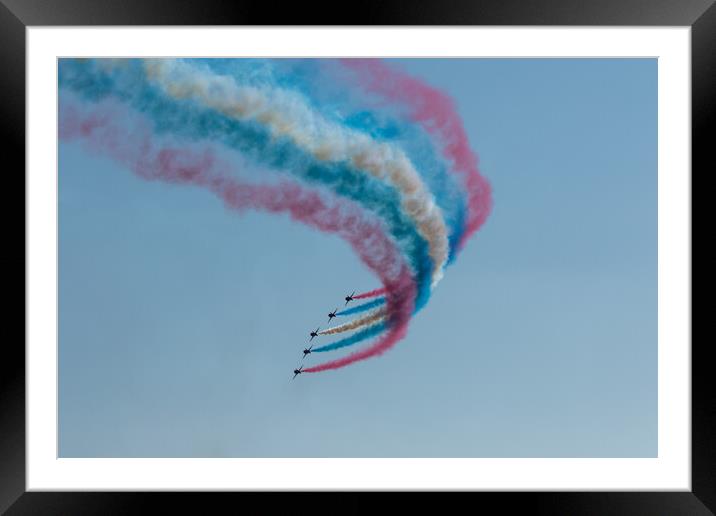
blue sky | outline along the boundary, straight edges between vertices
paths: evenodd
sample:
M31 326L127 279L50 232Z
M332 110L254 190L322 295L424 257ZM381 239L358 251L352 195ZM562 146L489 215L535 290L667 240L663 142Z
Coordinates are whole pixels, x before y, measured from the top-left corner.
M494 212L445 275L426 308L414 318L407 338L385 355L340 370L290 379L311 330L326 323L326 316L346 294L379 286L344 242L279 217L255 213L239 217L202 189L142 181L110 160L88 153L75 143L59 146L59 450L62 457L649 457L657 454L657 64L650 59L460 59L452 60L400 60L399 65L453 96L494 194Z

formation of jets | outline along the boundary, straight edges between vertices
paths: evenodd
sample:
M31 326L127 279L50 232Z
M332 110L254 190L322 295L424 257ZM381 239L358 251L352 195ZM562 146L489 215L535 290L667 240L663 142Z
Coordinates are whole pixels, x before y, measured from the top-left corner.
M315 330L310 332L310 336L309 343L316 337L320 335L319 333L320 327L317 327ZM312 344L307 348L303 348L303 355L302 359L305 359L306 356L312 352L313 345ZM354 290L351 294L345 297L345 305L354 300L355 292ZM328 320L329 324L333 318L337 316L337 307L333 311L328 314ZM293 379L298 375L302 373L303 365L297 369L292 370L294 374Z

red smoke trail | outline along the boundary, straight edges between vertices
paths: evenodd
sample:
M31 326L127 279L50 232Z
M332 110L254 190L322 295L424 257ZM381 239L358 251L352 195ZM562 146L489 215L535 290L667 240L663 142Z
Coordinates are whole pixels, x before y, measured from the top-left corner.
M406 334L415 296L415 285L408 265L389 237L385 235L379 221L367 219L359 204L307 190L297 183L285 181L277 185L259 185L242 183L231 175L231 167L217 158L210 148L187 145L173 146L155 143L149 126L143 118L129 115L123 107L111 102L101 102L88 112L72 102L62 101L60 107L59 137L64 140L82 139L90 150L107 154L145 179L201 186L209 189L222 199L228 208L239 211L253 209L277 213L287 212L294 219L323 231L337 234L349 243L367 266L379 277L385 286L390 331L372 346L341 359L303 370L313 372L339 368L382 353L392 346Z
M444 93L398 70L393 69L378 59L339 59L340 63L347 68L356 72L359 84L368 91L405 106L408 110L409 116L429 133L437 137L444 147L444 154L454 165L456 172L461 175L468 197L468 215L465 229L457 248L462 249L468 238L483 225L492 208L492 196L490 183L479 173L476 156L471 149L462 121L456 110L453 100Z
M386 288L379 288L374 290L356 295L353 296L353 299L364 299L378 296L383 295L386 293Z

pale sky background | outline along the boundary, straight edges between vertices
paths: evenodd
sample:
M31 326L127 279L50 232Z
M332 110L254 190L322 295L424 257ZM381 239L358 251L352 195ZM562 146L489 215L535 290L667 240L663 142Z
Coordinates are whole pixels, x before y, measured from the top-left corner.
M59 145L59 452L61 457L654 457L657 453L657 61L653 59L479 59L475 60L400 60L401 66L454 96L482 170L494 188L494 211L446 274L429 303L413 320L408 337L383 356L335 371L291 378L311 329L326 325L326 315L346 294L379 286L343 241L290 221L287 217L252 213L239 217L205 190L143 181L108 159L89 154L77 143ZM309 356L306 365L342 355L336 352Z

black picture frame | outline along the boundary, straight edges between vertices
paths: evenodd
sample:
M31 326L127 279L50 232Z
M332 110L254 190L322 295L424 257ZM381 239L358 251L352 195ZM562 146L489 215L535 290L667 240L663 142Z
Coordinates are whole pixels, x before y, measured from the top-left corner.
M0 0L0 123L4 178L17 188L7 188L2 207L6 221L15 221L25 202L25 122L25 30L27 26L58 25L460 25L690 26L692 59L692 176L712 174L709 136L716 121L716 7L713 0L540 0L458 0L448 4L434 0L388 1L361 4L361 8L332 11L326 7L287 3L277 10L274 4L238 1L140 0ZM307 493L139 493L25 492L25 347L23 330L4 340L0 381L0 511L9 514L133 514L147 512L147 502L161 503L165 513L177 508L207 514L213 505L262 503L261 512L284 509L293 512L308 504ZM710 340L692 338L692 492L594 492L456 493L450 499L476 509L491 501L512 512L542 514L642 514L695 515L716 513L716 398L707 355ZM25 263L25 232L15 223L4 225L5 235L23 243L21 252L7 248L2 255L6 282L21 276L11 268ZM332 494L340 498L342 512L369 512L383 504L384 495L369 493ZM407 500L400 500L403 509L445 510L445 498L416 493ZM5 330L19 327L25 311L6 288ZM322 506L335 513L335 502L322 497L324 504L311 503L311 513ZM708 279L699 283L703 291L711 284Z

